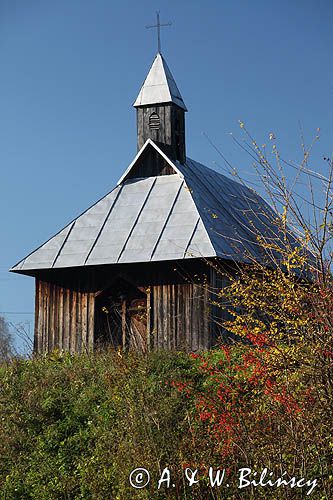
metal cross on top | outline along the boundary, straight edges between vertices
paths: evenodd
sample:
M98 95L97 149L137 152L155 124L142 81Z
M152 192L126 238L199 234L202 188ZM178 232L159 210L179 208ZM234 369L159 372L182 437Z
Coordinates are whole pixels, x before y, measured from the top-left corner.
M158 52L161 53L161 47L160 32L160 28L162 27L171 26L172 23L171 22L165 23L160 23L159 11L156 12L157 17L157 21L156 25L147 25L146 27L147 29L152 28L157 28L158 40Z

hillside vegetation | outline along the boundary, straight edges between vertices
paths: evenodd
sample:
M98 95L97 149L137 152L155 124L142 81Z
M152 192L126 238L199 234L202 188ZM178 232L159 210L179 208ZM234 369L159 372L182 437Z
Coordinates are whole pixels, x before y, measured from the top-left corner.
M0 489L5 499L145 499L174 498L202 499L209 498L305 498L309 487L300 488L251 487L238 490L238 469L245 466L260 471L266 466L278 478L285 471L292 477L318 478L318 484L311 494L311 498L332 498L329 474L332 446L330 439L331 412L323 412L323 396L319 386L315 387L303 369L277 370L273 378L268 369L272 354L269 348L237 345L214 350L204 355L160 352L151 353L147 357L110 351L90 355L72 356L59 353L30 361L19 360L2 366L0 372ZM151 481L144 489L134 489L129 482L129 474L139 466L150 471ZM209 466L226 470L230 486L210 487L208 477ZM199 483L189 486L183 472L186 467L198 470ZM158 481L165 466L171 470L171 487L164 481L158 491Z

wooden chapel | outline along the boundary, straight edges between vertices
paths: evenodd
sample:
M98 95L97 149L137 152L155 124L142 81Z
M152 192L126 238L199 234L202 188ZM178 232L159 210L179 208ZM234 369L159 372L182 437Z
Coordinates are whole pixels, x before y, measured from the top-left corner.
M73 352L81 352L107 345L144 351L161 348L194 351L211 348L223 331L219 324L219 310L212 305L211 289L223 286L215 265L232 267L236 263L249 262L247 255L260 257L254 234L249 224L249 213L260 231L267 227L267 217L272 211L258 194L232 179L204 166L186 156L185 114L187 110L181 95L164 57L158 52L134 104L137 115L137 154L114 188L45 243L14 266L11 271L34 277L36 284L34 349L36 353L45 353L57 349Z

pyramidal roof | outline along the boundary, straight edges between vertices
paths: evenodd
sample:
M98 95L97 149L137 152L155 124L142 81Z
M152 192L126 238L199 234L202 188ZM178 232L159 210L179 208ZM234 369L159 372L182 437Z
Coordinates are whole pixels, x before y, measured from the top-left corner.
M219 257L248 263L254 258L262 261L261 249L256 240L257 231L271 238L279 238L271 221L277 216L270 206L256 193L243 185L188 158L184 165L170 160L157 146L149 138L114 189L45 243L13 267L11 271L33 274L32 270L109 264L160 261L204 257ZM130 173L147 148L154 148L172 167L174 174L132 179Z
M161 54L157 53L152 65L144 82L133 106L135 107L172 102L186 111L187 110L179 90L168 66L165 60Z

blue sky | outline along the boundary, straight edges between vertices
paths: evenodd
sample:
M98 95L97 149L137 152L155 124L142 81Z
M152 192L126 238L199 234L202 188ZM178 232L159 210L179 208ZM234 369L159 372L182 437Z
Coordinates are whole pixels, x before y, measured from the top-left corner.
M333 45L333 2L329 0L253 0L195 1L44 0L0 0L0 235L0 310L10 322L33 325L34 282L32 278L10 274L7 269L56 232L112 188L136 153L135 109L131 108L156 52L156 34L144 26L154 22L156 9L161 11L161 21L172 21L172 26L162 30L162 50L187 106L187 155L214 168L223 167L223 161L204 135L208 135L244 178L251 181L251 159L242 154L231 139L230 132L239 133L238 119L242 119L258 142L264 143L273 130L287 159L298 160L301 156L299 122L309 142L319 126L322 134L313 158L315 170L324 169L320 157L332 154L333 69L331 64Z

